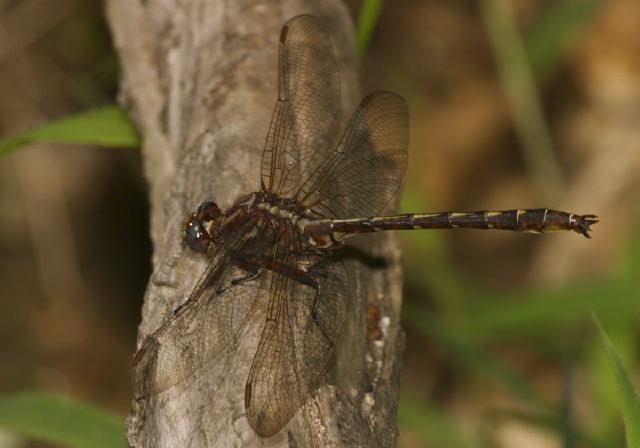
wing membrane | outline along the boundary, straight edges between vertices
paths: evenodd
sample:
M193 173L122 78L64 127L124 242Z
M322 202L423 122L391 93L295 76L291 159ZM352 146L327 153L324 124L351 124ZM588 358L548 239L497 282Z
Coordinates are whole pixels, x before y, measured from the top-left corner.
M251 253L257 244L264 244L264 238L246 239L242 238L255 223L249 220L243 226L236 239L216 249L209 264L187 301L175 311L174 315L149 337L135 356L133 366L134 384L142 384L145 390L141 390L138 395L156 394L182 383L209 364L213 363L223 351L231 347L252 315L252 311L259 297L260 279L256 278L230 285L240 279L247 276L247 272L235 265L229 257L236 251Z
M319 260L315 257L309 257L301 263L289 255L285 263L295 266L311 265L306 273L309 278L301 281L281 272L271 271L270 300L267 318L250 372L245 391L245 402L248 419L258 434L264 437L271 436L280 430L318 387L329 365L335 344L341 332L348 305L349 288L347 273L342 263L336 260ZM312 309L317 299L317 324L312 317ZM309 279L316 285L311 286Z
M403 98L390 92L378 91L365 97L355 112L338 146L326 159L323 164L311 173L301 188L298 197L301 203L321 216L339 218L367 217L377 215L395 195L403 179L407 162L407 150L409 137L408 108Z
M282 29L280 40L279 69L279 98L274 110L262 158L262 178L263 188L284 197L292 197L304 174L309 168L316 152L322 152L329 146L330 132L335 123L340 100L340 82L338 66L330 38L317 18L307 15L292 18Z

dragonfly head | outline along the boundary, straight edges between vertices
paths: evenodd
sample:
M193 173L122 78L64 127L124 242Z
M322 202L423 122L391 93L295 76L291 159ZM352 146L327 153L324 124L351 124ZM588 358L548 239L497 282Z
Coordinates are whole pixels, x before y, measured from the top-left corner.
M219 208L215 203L207 201L202 203L198 208L197 211L190 216L185 225L183 232L183 238L190 249L199 253L206 253L216 230L216 221L221 216L221 212Z

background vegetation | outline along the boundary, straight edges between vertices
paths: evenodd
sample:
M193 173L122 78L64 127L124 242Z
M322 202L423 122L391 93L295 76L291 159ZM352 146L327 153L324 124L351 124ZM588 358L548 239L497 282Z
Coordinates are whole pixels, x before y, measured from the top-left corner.
M401 234L406 268L404 318L407 340L399 414L400 442L404 447L618 447L624 445L623 408L629 446L638 446L638 400L632 385L638 373L640 273L640 188L640 3L623 0L452 0L352 1L347 2L358 25L357 41L364 91L383 88L401 93L410 102L412 125L410 162L402 202L402 211L501 209L545 206L601 216L590 241L575 235L520 235L496 232L408 232ZM0 3L0 209L0 447L35 446L33 439L75 446L122 446L121 423L130 403L129 367L150 259L145 191L135 133L116 105L118 70L99 2L91 0L21 0ZM599 332L592 311L608 334ZM71 120L64 117L92 110ZM48 391L43 395L19 391Z

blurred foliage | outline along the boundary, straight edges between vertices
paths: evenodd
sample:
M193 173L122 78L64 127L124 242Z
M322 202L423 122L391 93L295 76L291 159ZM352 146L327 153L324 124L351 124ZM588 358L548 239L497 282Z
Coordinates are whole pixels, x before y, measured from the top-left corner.
M420 266L406 265L407 284L420 291L414 298L408 290L403 307L403 319L406 325L422 334L443 353L461 366L466 381L490 382L528 409L510 413L531 425L548 428L556 432L563 441L563 446L620 447L620 412L614 401L616 389L601 367L603 352L594 333L589 330L590 313L595 310L604 320L614 323L620 340L626 340L624 358L634 360L637 335L631 323L637 310L640 243L640 223L635 222L624 241L631 243L620 248L617 261L606 276L550 288L543 285L509 291L490 288L456 269L449 257L449 235L436 232L410 232L401 234L405 246L411 248L412 258L421 260ZM529 151L529 174L549 191L557 191L562 180L541 106L538 101L537 84L560 67L565 51L597 13L603 2L596 0L581 0L550 3L539 19L524 34L518 29L506 3L488 0L483 3L485 24L492 39L494 52L504 86L510 96L514 120L526 128L519 133L522 146ZM597 412L592 424L575 416L571 401L575 399L575 366L566 369L565 393L559 401L550 399L538 391L531 378L516 371L490 348L503 342L522 345L562 365L571 359L590 370L590 397ZM411 399L413 392L405 389L400 403L399 425L418 440L417 446L482 446L479 441L493 428L475 428L473 442L445 438L458 434L468 434L468 428L447 417L444 409L440 414L433 404L427 405ZM420 201L410 189L402 197L401 212L429 209L424 192L420 193Z
M398 411L398 424L402 428L410 431L418 437L427 440L435 446L465 448L472 448L489 447L484 443L480 442L470 431L459 427L455 420L449 417L444 413L427 402L416 400L409 394L401 393L399 410Z
M558 67L562 60L564 53L577 38L586 25L592 20L602 5L603 0L578 0L551 3L544 12L543 16L538 19L532 28L525 33L525 45L529 64L534 75L538 79L545 78L554 72Z
M77 448L116 448L126 446L124 438L124 423L122 418L86 404L77 402L60 396L48 394L31 392L18 394L0 399L0 427L24 437L43 441L66 447Z
M476 376L495 385L531 409L531 413L523 414L528 422L555 429L561 433L568 429L563 427L560 413L563 403L555 403L542 396L531 383L531 379L518 373L490 352L489 347L501 341L519 342L561 362L580 337L580 354L585 361L601 355L602 350L595 337L584 338L584 329L593 311L614 325L620 338L627 338L625 358L630 359L636 355L631 351L636 337L631 321L638 306L638 280L640 276L640 223L635 222L627 245L621 248L617 264L605 278L568 284L560 288L542 288L506 291L489 288L457 271L447 258L444 237L428 232L404 232L401 237L414 252L425 252L420 258L426 261L418 267L406 266L406 273L409 283L417 286L436 302L429 307L410 295L405 295L403 318L405 325L417 330L465 369L467 377ZM574 428L568 432L586 447L617 447L619 411L615 397L616 387L606 387L609 374L593 367L593 372L598 374L592 381L596 408L599 412L597 420L614 422L613 427L600 425L589 426L588 434ZM422 419L426 422L433 420L432 411L414 404L403 410L401 401L400 424L410 430ZM406 194L402 206L403 210L418 209ZM438 445L439 436L430 437L421 431L417 433L425 435L423 442Z
M627 372L609 337L594 314L594 319L599 331L602 342L612 369L614 371L622 408L622 414L624 418L626 438L628 448L640 448L640 396L633 385Z
M532 71L521 35L517 28L510 4L502 0L482 0L481 5L483 19L495 56L499 73L510 104L515 125L527 164L529 173L535 186L538 196L549 203L557 192L563 190L563 180L553 146L550 132L546 124ZM555 54L550 49L546 54Z
M40 142L93 145L111 147L137 147L140 143L136 132L125 111L120 108L114 106L89 111L54 121L36 129L0 142L0 156L5 155L20 147L31 143Z
M384 0L364 0L360 8L356 26L356 34L355 38L356 42L356 52L360 58L364 57L373 31L378 20L381 12Z

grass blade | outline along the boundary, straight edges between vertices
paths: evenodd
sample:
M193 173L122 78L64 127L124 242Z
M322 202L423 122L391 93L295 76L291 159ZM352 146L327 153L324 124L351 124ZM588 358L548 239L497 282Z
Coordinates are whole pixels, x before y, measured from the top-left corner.
M383 4L383 0L364 0L359 11L356 28L356 52L359 58L363 57L368 46L371 34L377 23Z
M36 142L66 143L94 145L114 147L134 147L139 146L140 142L134 128L125 111L118 107L110 106L63 118L17 136L0 142L0 157L22 146Z
M557 66L567 48L574 42L576 37L594 16L602 5L602 0L571 0L573 1L552 3L545 12L542 17L528 33L525 43L528 56L532 70L538 79L548 76Z
M536 89L535 81L521 36L514 19L510 3L502 0L483 0L481 4L482 16L496 60L501 79L510 104L515 125L528 169L540 198L549 201L557 198L557 192L563 190L562 174L554 152L553 143Z
M593 318L600 334L601 339L611 366L615 374L619 392L625 428L625 432L628 448L640 448L640 398L630 379L628 374L609 337L601 325L596 315L594 313Z
M80 403L64 397L45 393L30 392L18 394L0 399L0 428L10 431L25 437L74 448L106 448L125 447L124 428L123 419L117 416L86 404Z

